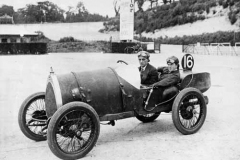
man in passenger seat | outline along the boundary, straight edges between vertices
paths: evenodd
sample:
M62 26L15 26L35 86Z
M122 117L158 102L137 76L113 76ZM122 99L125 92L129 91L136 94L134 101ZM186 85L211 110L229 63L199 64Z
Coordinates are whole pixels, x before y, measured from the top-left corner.
M146 86L151 85L158 81L158 73L156 68L150 64L149 63L150 59L148 58L150 58L150 54L148 52L144 51L140 51L139 53L138 51L138 58L140 66L138 69L139 69L141 81L141 87L142 87Z
M172 86L178 84L180 80L179 65L179 61L177 57L173 56L170 57L166 59L168 67L158 67L159 76L158 78L159 81L151 85L152 87L156 88L161 87L165 87Z

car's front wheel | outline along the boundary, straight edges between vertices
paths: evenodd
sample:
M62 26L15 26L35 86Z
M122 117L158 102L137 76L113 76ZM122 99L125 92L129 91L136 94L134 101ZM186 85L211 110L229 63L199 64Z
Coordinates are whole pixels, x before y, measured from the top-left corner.
M51 119L49 123L47 135L48 144L52 152L58 157L62 159L76 159L84 157L88 153L90 152L96 143L99 135L100 129L100 125L99 118L95 110L89 105L85 103L81 102L71 102L59 108L54 114Z

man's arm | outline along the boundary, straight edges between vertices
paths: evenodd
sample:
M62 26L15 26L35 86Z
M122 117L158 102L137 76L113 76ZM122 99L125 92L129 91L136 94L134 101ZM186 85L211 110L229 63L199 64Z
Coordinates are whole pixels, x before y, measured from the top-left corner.
M162 67L158 67L157 70L159 72L162 74L164 73L168 73L169 72L168 67L164 66Z
M169 76L156 83L154 83L154 86L157 87L164 87L173 85L177 84L180 80L180 79L179 75L175 74L169 74L171 75L167 75Z

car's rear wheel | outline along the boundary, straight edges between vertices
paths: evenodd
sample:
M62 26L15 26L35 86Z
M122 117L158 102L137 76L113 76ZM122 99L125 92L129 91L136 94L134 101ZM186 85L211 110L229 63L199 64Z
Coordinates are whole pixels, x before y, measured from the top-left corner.
M203 96L201 92L198 90L194 88L186 88L181 91L177 96L174 101L172 108L172 116L173 122L178 131L185 135L192 134L198 131L202 126L205 120L207 112L206 104Z
M136 115L136 118L144 123L152 122L156 119L157 119L161 112L157 112L155 113L151 113L143 115Z
M46 140L47 124L47 118L45 104L45 92L39 92L35 93L26 98L24 102L22 104L19 110L18 117L18 121L20 128L24 135L30 139L37 141L41 141Z
M84 157L88 153L89 153L96 143L99 135L100 129L100 125L99 118L95 110L89 105L85 103L81 102L71 102L61 107L55 112L50 121L49 124L47 136L48 144L52 152L58 157L62 159L76 159Z

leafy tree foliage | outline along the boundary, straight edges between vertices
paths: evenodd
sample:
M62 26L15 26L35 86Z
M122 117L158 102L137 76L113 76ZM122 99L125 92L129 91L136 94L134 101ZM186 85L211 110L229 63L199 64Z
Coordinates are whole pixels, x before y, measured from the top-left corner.
M98 14L90 14L87 10L82 2L79 2L73 11L70 10L75 7L70 7L67 12L59 7L55 4L51 2L47 1L42 1L44 2L38 2L36 5L32 4L27 4L26 7L22 8L19 9L15 12L12 6L3 5L0 9L0 16L6 14L14 17L14 22L17 23L32 23L53 22L88 22L105 21L109 18L108 17L104 17ZM64 18L65 16L66 14L66 19Z
M138 7L138 11L140 12L144 12L143 11L142 7L144 3L146 0L135 0L135 4L136 3Z
M75 22L94 22L101 21L105 21L109 18L107 17L108 16L104 17L98 14L90 14L87 10L82 2L79 2L76 7L77 8L71 7L69 7L69 9L66 13L66 18L65 22L70 22L68 23Z
M15 15L15 19L16 19L18 23L31 23L50 22L54 22L58 21L63 22L64 20L64 15L63 17L64 10L63 10L53 3L48 1L43 1L45 2L38 2L38 4L36 5L31 4L27 4L25 8L20 8Z
M0 16L2 16L6 14L10 16L13 16L14 12L14 10L12 6L2 5L4 6L0 7Z
M240 1L238 0L181 0L177 1L169 1L169 5L168 3L167 5L168 1L164 1L162 5L151 8L145 11L144 13L136 12L135 17L135 30L137 34L141 34L143 32L153 32L157 29L160 29L177 25L180 25L188 23L192 23L199 20L204 20L205 18L205 13L209 14L211 6L212 7L219 5L223 4L221 5L228 4L226 5L230 7L229 19L232 24L234 24L237 20L237 15L240 11ZM216 12L214 9L213 13L215 14ZM231 9L231 8L235 8L236 9ZM142 1L144 0L139 0ZM224 5L223 8L225 7Z

